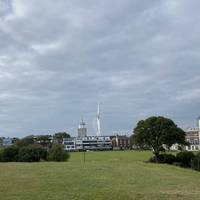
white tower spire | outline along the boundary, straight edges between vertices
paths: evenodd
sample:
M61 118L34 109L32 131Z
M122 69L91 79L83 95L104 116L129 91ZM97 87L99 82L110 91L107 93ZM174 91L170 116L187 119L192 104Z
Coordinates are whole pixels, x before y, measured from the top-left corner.
M97 118L96 116L97 124L97 134L96 132L97 136L101 136L101 132L100 121L100 106L98 103L97 114Z

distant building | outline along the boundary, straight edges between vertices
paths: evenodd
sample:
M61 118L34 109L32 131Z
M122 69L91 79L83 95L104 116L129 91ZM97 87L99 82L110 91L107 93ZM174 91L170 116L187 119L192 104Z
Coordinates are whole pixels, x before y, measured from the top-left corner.
M117 149L115 150L119 149L123 150L131 148L130 147L130 138L125 135L119 136L121 135L115 135L117 136L113 136L112 139L112 145L113 149Z
M53 142L53 136L51 135L35 135L37 136L33 136L34 142L35 143L42 145L44 147L45 147L49 148Z
M20 139L15 137L13 138L12 139L12 144L14 144Z
M76 137L72 137L68 138L64 138L63 140L63 144L64 146L66 151L76 151L77 150L76 147Z
M87 136L87 132L86 123L82 120L79 125L78 130L78 138L82 138Z
M3 146L9 146L13 144L12 139L13 138L8 138L10 137L6 138L3 138L2 142L3 140Z
M79 147L81 147L85 150L111 150L112 148L111 138L108 136L87 136L89 137L82 138L82 146Z
M200 150L199 137L199 128L191 128L187 130L186 133L186 141L189 142L190 146L186 146L186 150L191 151L196 151Z
M68 138L64 139L63 144L65 146L65 150L70 151L76 151L93 150L112 150L112 145L111 138L108 136L88 136L86 137Z

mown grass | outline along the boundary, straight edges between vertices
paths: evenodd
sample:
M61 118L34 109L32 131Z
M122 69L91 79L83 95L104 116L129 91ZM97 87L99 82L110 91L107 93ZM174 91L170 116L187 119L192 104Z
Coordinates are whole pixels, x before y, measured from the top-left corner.
M200 173L189 169L185 169L167 165L160 165L144 162L151 156L151 152L133 152L129 151L125 152L86 152L86 163L83 162L83 153L71 153L71 158L69 162L56 163L54 162L28 163L0 163L0 200L78 200L127 200L132 199L137 200L189 200L191 199L196 200L200 200Z

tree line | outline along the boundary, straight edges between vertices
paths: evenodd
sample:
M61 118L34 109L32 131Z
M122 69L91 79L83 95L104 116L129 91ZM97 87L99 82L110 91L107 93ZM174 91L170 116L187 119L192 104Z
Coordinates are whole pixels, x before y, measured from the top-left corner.
M69 138L70 136L68 133L64 132L61 132L54 134L53 137L50 135L38 135L36 136L32 135L24 137L25 138L15 140L14 144L11 146L6 147L1 149L0 154L0 162L38 162L42 160L47 161L65 161L69 159L69 153L65 151L63 147L62 142L64 138Z

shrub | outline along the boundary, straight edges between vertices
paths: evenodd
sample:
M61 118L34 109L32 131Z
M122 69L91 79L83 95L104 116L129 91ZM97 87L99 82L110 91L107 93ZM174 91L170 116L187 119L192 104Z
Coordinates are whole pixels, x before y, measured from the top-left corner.
M200 171L200 152L197 152L194 158L192 158L191 163L191 168L195 170Z
M3 162L2 157L2 152L0 152L0 162Z
M59 161L57 162L61 161L65 161L68 160L70 156L68 152L65 152L62 145L57 145L59 144L55 145L50 149L49 154L47 159L50 161Z
M177 163L178 161L182 167L190 167L191 165L191 161L195 156L193 152L179 152L176 156Z
M42 159L46 159L47 157L47 150L42 147L39 145L31 145L29 146L20 148L18 156L18 161L21 162L37 162L41 160Z
M171 154L163 154L164 158L163 159L163 163L172 164L175 162L176 162L176 156L175 156Z
M15 146L10 146L8 147L7 147L2 150L0 158L1 162L12 162L17 161L18 151L19 153L19 148Z
M160 154L158 157L158 163L161 163L172 164L176 161L176 157L174 155L170 154ZM156 163L157 161L155 156L154 156L150 158L149 162L151 162Z
M195 157L199 159L200 159L200 151L197 152Z
M32 144L34 145L29 145L29 148L33 148L35 152L36 151L37 152L41 160L47 160L48 153L46 147L45 149L42 145L36 144Z
M156 159L155 156L151 156L153 157L150 157L149 162L154 163L156 163Z
M157 161L156 156L151 157L149 160L149 162L158 163L156 162L161 163L163 163L164 158L163 154L161 154L158 156L158 160Z

